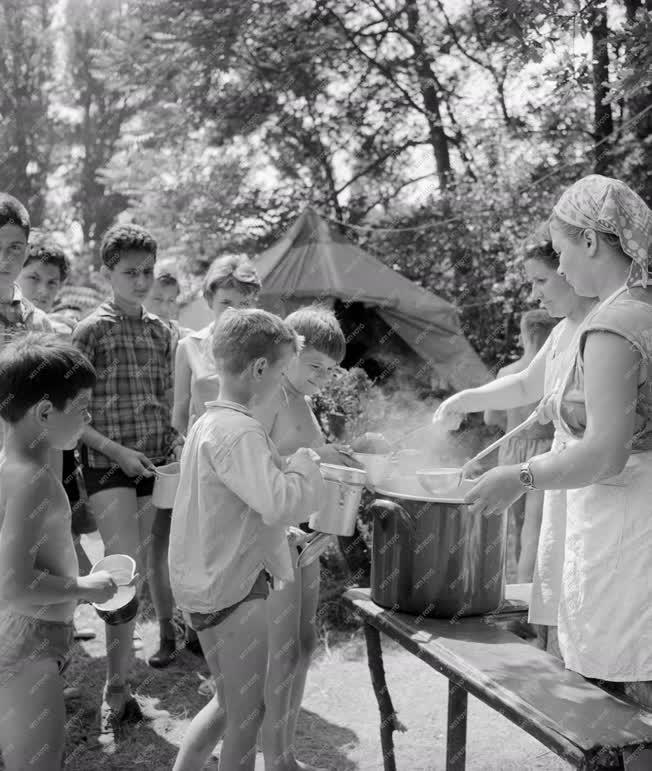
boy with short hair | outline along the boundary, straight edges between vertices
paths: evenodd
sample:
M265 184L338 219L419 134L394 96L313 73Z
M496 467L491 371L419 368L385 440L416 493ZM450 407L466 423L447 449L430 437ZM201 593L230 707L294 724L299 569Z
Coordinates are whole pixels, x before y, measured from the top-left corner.
M38 308L45 312L55 333L69 337L72 333L75 324L62 322L52 311L57 296L70 271L70 263L64 251L51 239L42 239L37 244L28 244L25 262L17 280L18 285L26 298ZM80 537L83 532L93 531L93 526L79 491L79 479L81 472L76 456L75 449L63 452L63 484L69 499L72 511L72 532L78 559L80 573L84 575L90 573L91 563L80 542ZM90 629L75 629L75 639L94 639L95 633Z
M70 263L64 251L52 240L44 240L34 244L30 244L27 249L26 259L17 281L24 295L37 307L49 314L52 312L55 301L61 287L68 277L70 272ZM66 328L63 333L70 333Z
M25 261L30 228L30 220L27 210L17 199L6 193L0 193L0 345L7 343L17 334L21 334L30 330L41 331L51 331L52 327L43 311L38 309L24 297L16 282Z
M145 576L146 553L151 536L154 508L151 503L155 466L166 463L178 438L171 427L169 396L172 375L170 330L161 320L144 309L143 303L152 285L157 252L156 242L149 232L135 224L110 227L100 244L103 269L112 284L113 297L80 322L73 333L73 341L88 357L97 369L98 376L90 408L93 420L83 435L84 478L91 508L104 543L106 554L123 553L135 559L141 576ZM135 620L123 625L106 625L107 653L107 676L101 711L101 742L112 743L124 720L141 720L140 707L131 692L128 677L133 654Z
M181 475L172 521L169 562L173 593L187 620L197 632L212 675L221 681L222 702L215 696L194 719L184 738L175 766L177 770L202 767L227 723L220 759L220 768L254 770L257 732L263 718L268 649L268 633L265 604L271 582L292 580L293 572L285 525L300 523L318 508L324 489L315 454L303 447L283 461L262 424L250 413L253 406L271 397L278 389L284 374L300 348L297 334L279 318L263 310L227 310L214 327L213 350L221 381L219 400L208 403L206 413L192 426L181 458Z
M59 477L50 464L52 450L62 450L75 445L90 418L88 411L96 372L80 351L50 335L31 333L8 344L0 354L0 415L7 424L5 446L0 458L0 682L0 746L7 771L55 771L62 768L65 733L65 713L61 673L68 658L73 636L72 617L78 601L104 602L114 595L118 588L107 571L80 578L70 528L70 508Z
M310 771L314 767L296 759L294 747L296 728L311 658L317 646L317 633L315 627L320 585L320 564L318 559L300 568L296 566L297 550L300 555L306 535L299 530L290 528L290 539L295 551L294 570L295 580L271 596L267 604L269 637L269 666L266 690L266 712L263 728L263 745L267 763L275 762L279 771ZM268 430L272 440L282 456L288 455L301 446L312 448L324 462L340 465L358 465L332 445L327 445L320 426L312 410L310 401L327 383L346 355L346 340L334 313L326 307L315 305L298 309L285 318L286 324L304 339L302 351L290 364L283 379L280 396L260 409L261 420ZM302 530L311 531L308 527L302 525ZM280 764L275 758L284 758Z

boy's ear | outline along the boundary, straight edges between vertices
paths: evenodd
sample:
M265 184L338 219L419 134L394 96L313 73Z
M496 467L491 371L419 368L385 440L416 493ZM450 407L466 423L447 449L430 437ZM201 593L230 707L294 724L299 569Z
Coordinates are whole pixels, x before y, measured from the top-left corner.
M37 421L42 424L47 423L53 409L53 403L45 398L38 402L32 407L33 413Z
M100 270L100 274L103 278L107 279L111 279L110 278L112 271L109 267L104 264L102 264Z
M268 360L264 357L260 357L253 361L252 368L252 373L254 378L258 380L262 377L269 365Z

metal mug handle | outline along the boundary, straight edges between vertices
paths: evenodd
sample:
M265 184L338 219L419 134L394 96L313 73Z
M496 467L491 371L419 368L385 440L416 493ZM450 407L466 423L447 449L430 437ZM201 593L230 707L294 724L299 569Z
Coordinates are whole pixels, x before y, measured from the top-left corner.
M396 515L406 528L410 537L414 536L415 530L415 523L406 510L399 504L394 501L386 499L375 499L368 507L368 512L376 508L381 515L379 521L384 522L387 515L392 514Z

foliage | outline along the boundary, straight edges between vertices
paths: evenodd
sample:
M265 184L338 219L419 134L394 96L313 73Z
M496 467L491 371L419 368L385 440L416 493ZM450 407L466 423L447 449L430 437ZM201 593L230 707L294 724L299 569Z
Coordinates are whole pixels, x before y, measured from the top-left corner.
M52 101L51 96L54 46L51 30L53 11L50 3L45 0L0 0L0 169L2 173L2 189L12 193L29 207L33 224L38 225L43 221L48 174L52 171L53 151L56 142L58 124L51 114Z
M352 437L375 429L380 416L374 414L374 406L381 397L380 391L361 368L353 367L348 370L340 369L332 379L312 400L313 410L329 440L333 441L340 437L334 428L332 415L340 415L344 417L347 435Z
M497 367L516 356L517 316L529 303L518 268L522 242L547 216L556 195L570 181L600 165L651 198L652 111L642 112L650 103L648 20L643 0L613 0L585 3L574 0L477 0L452 3L442 0L231 0L68 0L58 5L63 24L53 24L52 2L0 0L0 163L8 186L29 203L35 222L68 230L76 218L83 236L82 267L97 261L96 248L100 232L116 219L137 220L154 229L164 254L195 275L219 252L236 249L257 253L279 237L307 203L350 225L409 229L399 232L348 230L350 237L413 280L459 305L462 327L486 363ZM600 71L591 44L603 46ZM602 116L615 131L605 134ZM604 10L607 24L597 28Z

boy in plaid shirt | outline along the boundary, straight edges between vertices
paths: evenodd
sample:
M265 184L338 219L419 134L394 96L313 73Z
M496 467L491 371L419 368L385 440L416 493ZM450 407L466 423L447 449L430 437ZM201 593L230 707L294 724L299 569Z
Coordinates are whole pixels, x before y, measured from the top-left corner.
M172 383L171 336L169 327L157 317L147 312L142 305L152 285L157 248L155 241L146 229L133 225L112 227L104 236L101 247L101 257L113 289L113 297L80 322L73 333L73 342L86 354L97 370L97 379L90 408L92 419L83 436L84 477L90 504L105 546L105 554L122 553L135 558L141 577L146 573L146 557L155 509L151 503L155 466L165 463L178 440L171 424L169 393ZM111 742L124 720L141 720L142 713L130 690L128 677L133 655L133 637L135 621L106 628L107 656L107 676L101 711L101 731L104 743Z

